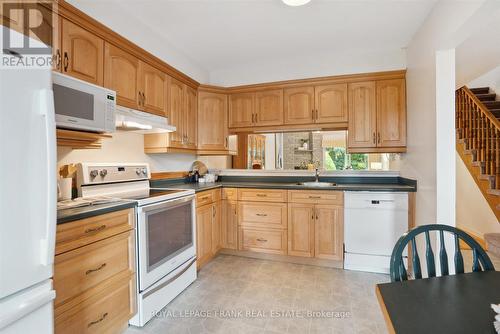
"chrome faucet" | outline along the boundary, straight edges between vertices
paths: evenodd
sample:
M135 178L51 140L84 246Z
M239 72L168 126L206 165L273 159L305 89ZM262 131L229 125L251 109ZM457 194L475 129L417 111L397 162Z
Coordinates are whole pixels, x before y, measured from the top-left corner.
M316 168L315 171L315 182L319 182L319 174L320 176L319 168Z

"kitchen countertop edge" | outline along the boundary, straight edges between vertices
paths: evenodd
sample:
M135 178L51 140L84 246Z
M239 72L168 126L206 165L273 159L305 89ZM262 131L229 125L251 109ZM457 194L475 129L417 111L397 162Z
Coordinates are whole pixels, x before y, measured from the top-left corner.
M135 207L137 202L133 201L122 200L118 202L87 206L83 207L58 210L57 215L57 225L71 222L100 215L108 213Z

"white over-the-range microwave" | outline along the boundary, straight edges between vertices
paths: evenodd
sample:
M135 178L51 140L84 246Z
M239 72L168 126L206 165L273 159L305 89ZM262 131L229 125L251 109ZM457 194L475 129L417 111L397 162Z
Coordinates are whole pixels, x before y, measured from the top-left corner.
M57 72L53 72L53 84L54 102L56 123L57 127L62 128L80 130L103 133L115 131L115 121L116 95L115 91L86 82Z

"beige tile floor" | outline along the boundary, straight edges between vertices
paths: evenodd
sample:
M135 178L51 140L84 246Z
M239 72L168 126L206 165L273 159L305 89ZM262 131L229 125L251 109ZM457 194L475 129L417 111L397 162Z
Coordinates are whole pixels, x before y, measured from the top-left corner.
M143 328L130 327L126 334L136 334L140 333L157 334L172 333L176 334L221 333L349 333L386 333L385 324L374 292L375 284L389 281L389 275L375 274L276 262L224 255L220 255L199 272L198 279L163 310L163 314L153 319ZM309 317L306 311L330 311L330 315L323 313L322 317ZM189 311L198 313L192 316L181 318L181 314ZM231 318L229 312L233 312Z

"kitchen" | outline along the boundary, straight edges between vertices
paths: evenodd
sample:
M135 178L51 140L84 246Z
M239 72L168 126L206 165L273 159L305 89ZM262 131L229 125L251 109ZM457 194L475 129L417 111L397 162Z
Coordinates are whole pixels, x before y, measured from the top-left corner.
M5 152L6 161L25 161L22 147L30 147L33 158L29 163L12 169L18 183L6 182L2 189L33 189L32 201L38 203L25 212L27 222L33 213L47 218L47 224L28 233L30 225L8 230L12 241L2 240L2 250L15 248L25 263L37 263L32 254L42 248L43 269L18 268L13 261L2 260L2 268L17 274L2 279L1 305L19 312L6 313L4 324L0 322L0 333L38 332L72 333L255 332L386 332L386 324L375 295L375 284L390 282L392 250L402 235L416 226L418 179L401 174L410 147L407 143L407 75L405 67L291 78L230 85L204 84L176 68L103 23L90 13L99 6L77 1L39 2L19 8L38 12L44 22L35 37L51 47L52 64L38 69L23 69L32 87L12 84L22 82L14 70L2 77L2 100L8 103L39 90L43 94L22 101L27 111L41 104L43 125L32 115L19 115L21 122L31 125L30 135ZM14 39L24 39L17 31L24 21L13 15L4 17ZM1 211L22 212L21 194L7 200ZM4 124L1 141L6 142L20 131L12 120ZM283 316L283 312L328 311L331 316ZM17 243L40 239L40 244L21 251ZM409 267L415 256L404 250L401 265ZM3 57L21 57L13 47ZM14 284L18 274L30 279ZM34 284L33 291L20 290Z

